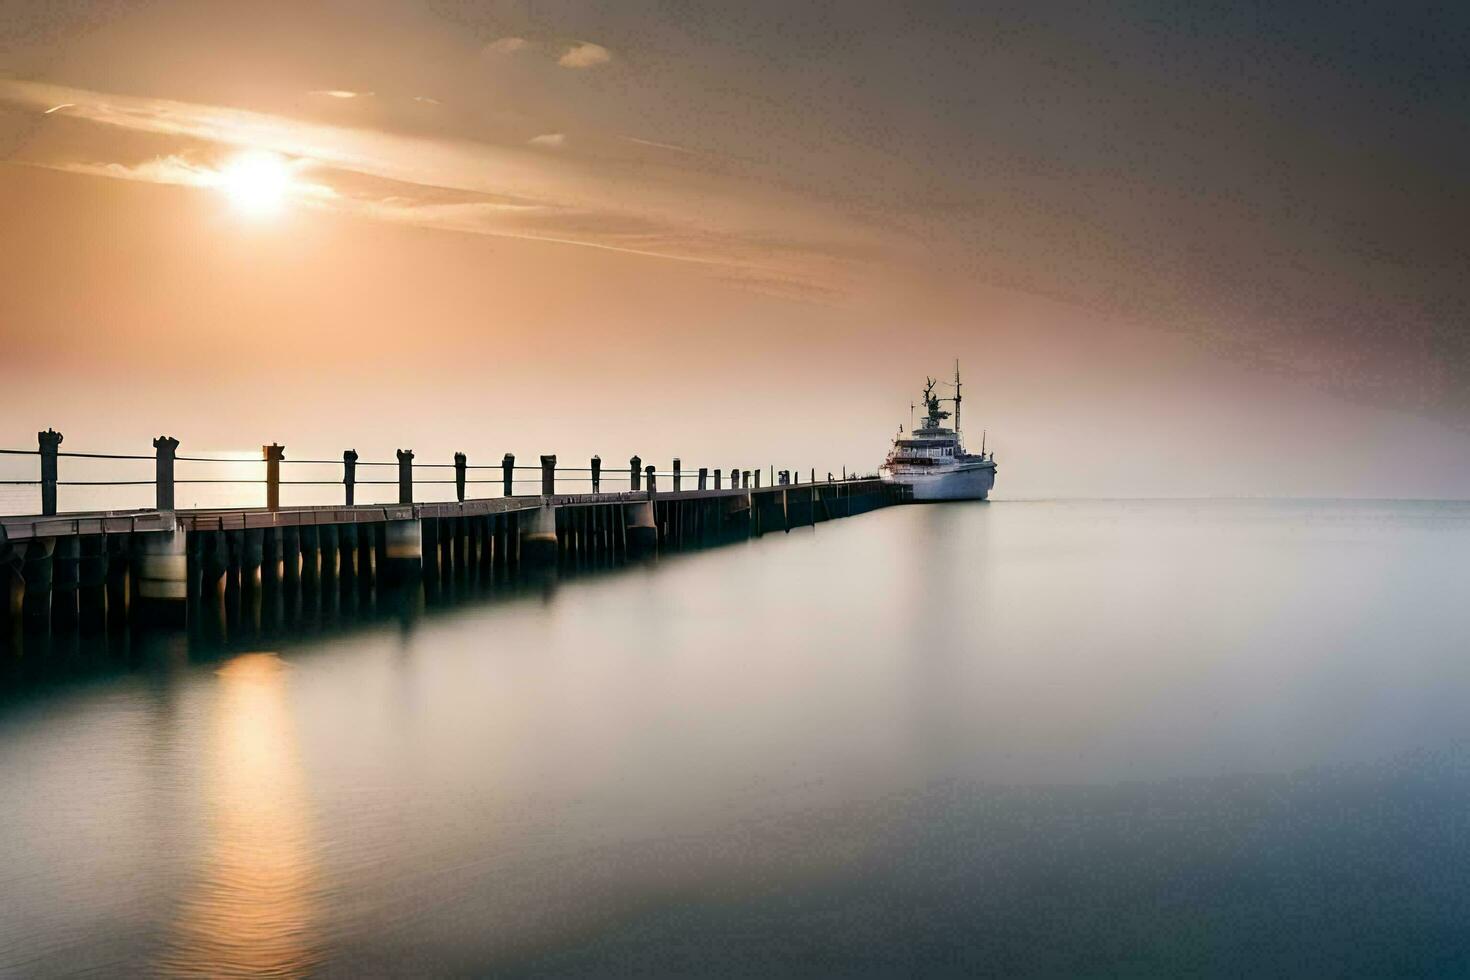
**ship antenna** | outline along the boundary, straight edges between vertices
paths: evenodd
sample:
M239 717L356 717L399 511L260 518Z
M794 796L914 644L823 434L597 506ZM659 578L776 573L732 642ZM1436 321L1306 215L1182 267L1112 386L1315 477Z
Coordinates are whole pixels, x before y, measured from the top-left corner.
M961 399L962 401L959 363L958 358L956 358L955 365L955 382L954 386L956 391L954 402L955 406L955 431L957 434L962 432L961 421Z
M985 453L986 430L982 429L982 451L981 456L983 457Z

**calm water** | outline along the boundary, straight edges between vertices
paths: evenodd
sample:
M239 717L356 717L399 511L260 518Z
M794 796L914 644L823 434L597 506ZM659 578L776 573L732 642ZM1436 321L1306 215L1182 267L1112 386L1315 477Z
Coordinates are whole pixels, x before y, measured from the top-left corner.
M1253 502L1009 503L904 507L623 571L550 583L523 594L262 650L214 655L171 637L138 646L135 663L28 681L14 669L0 703L0 973L548 974L659 973L1313 974L1470 972L1470 504Z

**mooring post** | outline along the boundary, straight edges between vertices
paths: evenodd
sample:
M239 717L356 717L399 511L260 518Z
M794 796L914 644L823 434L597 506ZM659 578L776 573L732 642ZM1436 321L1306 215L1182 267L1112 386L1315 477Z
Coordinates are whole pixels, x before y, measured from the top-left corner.
M702 491L707 489L708 467L700 467L698 471L698 489Z
M600 477L601 461L599 455L594 455L590 460L592 492L596 493L600 492Z
M508 452L504 454L502 462L503 476L503 495L509 497L513 495L513 488L515 456Z
M641 460L639 456L635 455L630 458L630 491L635 493L640 490Z
M653 500L655 493L655 467L651 464L645 467L645 473L647 484L647 495L649 500Z
M413 500L413 486L412 463L414 455L413 450L396 450L398 462L399 476L399 504L411 504Z
M358 455L355 450L350 450L343 451L343 460L344 472L343 481L345 493L345 504L352 507L355 503L355 468L357 463Z
M57 514L58 448L63 439L61 433L49 429L38 433L38 440L40 459L40 473L43 516Z
M454 458L457 501L462 503L465 499L467 460L466 454L462 452L456 452Z
M721 470L717 468L713 470L714 482L714 489L718 490L721 489Z
M161 436L153 440L153 445L156 451L156 488L155 492L156 508L161 511L172 511L175 506L175 455L180 440L165 436Z
M758 469L754 471L754 488L758 490L761 486L761 475Z
M556 455L541 455L540 459L542 471L542 495L549 496L554 494Z
M674 492L679 492L681 488L681 465L680 458L673 458L672 469L672 487Z
M266 505L269 510L274 511L279 509L280 477L280 463L284 457L284 447L279 444L275 443L262 447L263 455L266 462Z

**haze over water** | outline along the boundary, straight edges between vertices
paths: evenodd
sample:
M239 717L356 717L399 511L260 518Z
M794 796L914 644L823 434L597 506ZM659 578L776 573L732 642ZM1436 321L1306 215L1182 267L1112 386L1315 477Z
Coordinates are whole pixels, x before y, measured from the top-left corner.
M1294 501L1017 502L904 507L613 572L577 576L385 625L304 635L285 647L220 653L172 635L138 641L134 666L83 649L76 670L11 665L0 715L0 973L597 973L1217 973L1460 972L1470 968L1467 739L1470 504Z

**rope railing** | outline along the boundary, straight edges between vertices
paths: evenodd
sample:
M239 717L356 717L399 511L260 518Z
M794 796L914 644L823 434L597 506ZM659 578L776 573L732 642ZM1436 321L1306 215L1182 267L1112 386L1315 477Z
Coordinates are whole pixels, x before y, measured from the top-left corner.
M137 460L146 461L154 459L154 457L134 454L126 454L79 452L65 451L54 454L60 457L123 460Z
M3 479L0 486L40 487L42 516L56 515L58 488L105 488L155 486L155 509L174 510L175 486L205 486L266 487L266 508L280 508L280 487L344 487L345 504L354 505L356 487L398 487L398 503L413 503L415 487L454 487L457 500L464 501L468 487L499 487L503 496L530 496L556 493L557 484L589 487L593 492L661 494L676 491L720 489L760 489L765 475L769 486L801 483L802 471L771 466L744 468L686 468L677 457L670 468L662 469L633 456L625 463L606 464L594 455L589 466L558 466L556 456L542 456L538 465L517 462L515 455L507 452L498 463L469 463L467 455L457 452L453 462L415 461L411 451L399 450L397 460L359 460L354 450L347 450L340 459L287 459L281 445L263 446L261 459L177 455L178 440L164 436L154 440L155 455L60 450L62 435L52 430L38 433L38 449L0 448L0 455L39 457L40 479ZM60 479L59 463L61 459L148 462L155 463L154 479ZM176 463L264 467L264 476L175 476ZM282 479L281 464L293 466L340 466L341 476L330 479ZM356 467L398 467L397 479L357 479ZM454 470L453 477L419 476L420 472ZM809 480L815 480L817 471L808 468Z

